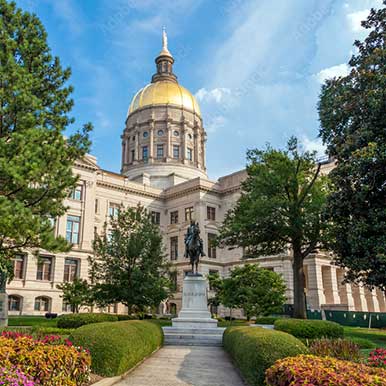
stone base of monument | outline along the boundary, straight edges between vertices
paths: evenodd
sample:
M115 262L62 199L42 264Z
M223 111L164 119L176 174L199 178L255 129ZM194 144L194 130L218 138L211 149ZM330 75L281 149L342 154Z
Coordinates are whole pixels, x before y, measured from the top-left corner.
M199 274L187 274L184 280L183 287L183 295L182 308L177 318L172 319L172 327L164 327L165 345L188 345L211 346L221 346L223 333L225 329L217 327L217 320L212 319L207 307L207 283L204 277Z
M0 293L0 327L7 327L8 325L8 295L5 293Z

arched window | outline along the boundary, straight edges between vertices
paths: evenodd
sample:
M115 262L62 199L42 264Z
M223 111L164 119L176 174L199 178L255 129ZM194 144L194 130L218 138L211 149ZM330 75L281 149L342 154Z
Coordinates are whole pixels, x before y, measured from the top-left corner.
M175 303L169 303L169 310L170 314L175 315L177 314L177 307Z
M8 310L11 311L21 311L22 303L22 297L15 295L10 295L8 298Z
M35 298L35 302L34 309L36 311L45 312L49 312L50 310L50 298L42 296L40 297Z

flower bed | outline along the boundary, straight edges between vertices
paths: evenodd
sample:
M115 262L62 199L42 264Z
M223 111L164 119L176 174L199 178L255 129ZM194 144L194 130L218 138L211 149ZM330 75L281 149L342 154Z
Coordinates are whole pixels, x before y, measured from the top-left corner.
M386 349L379 348L374 350L370 353L368 360L368 364L373 367L380 367L386 369Z
M81 348L74 347L70 341L59 336L47 336L41 339L35 340L31 336L9 331L4 331L0 337L0 361L3 371L13 373L16 367L18 373L14 375L21 377L24 375L27 383L10 383L10 385L20 385L29 386L35 385L56 386L60 385L65 386L78 386L88 382L90 373L91 358L87 351ZM0 380L0 384L4 380L5 374Z
M317 339L312 341L309 347L310 353L318 356L327 357L331 357L343 360L348 360L358 362L360 362L362 358L359 345L349 340L339 339Z
M287 358L278 361L266 371L266 384L269 386L290 386L294 385L333 386L386 386L386 372L384 369L371 367L361 364L328 357L323 358L310 355L300 355L295 357Z
M35 386L36 384L31 377L26 375L22 373L20 369L16 367L12 367L6 368L2 367L1 369L0 367L0 385L9 386Z

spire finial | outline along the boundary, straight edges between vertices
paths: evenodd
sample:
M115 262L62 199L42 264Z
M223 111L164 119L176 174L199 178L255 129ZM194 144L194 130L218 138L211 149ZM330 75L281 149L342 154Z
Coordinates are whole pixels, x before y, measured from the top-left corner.
M168 51L168 40L167 35L166 28L167 27L163 26L162 33L162 49L166 51Z

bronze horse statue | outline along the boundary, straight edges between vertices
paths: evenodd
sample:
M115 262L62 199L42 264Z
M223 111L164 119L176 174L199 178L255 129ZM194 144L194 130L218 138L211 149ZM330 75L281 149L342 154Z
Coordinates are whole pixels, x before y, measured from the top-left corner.
M192 266L192 274L198 274L198 268L199 260L200 256L205 256L203 249L203 243L200 237L200 232L198 224L192 222L188 229L188 233L185 236L185 245L186 247L185 256L190 258L190 263ZM195 270L193 269L195 265Z

